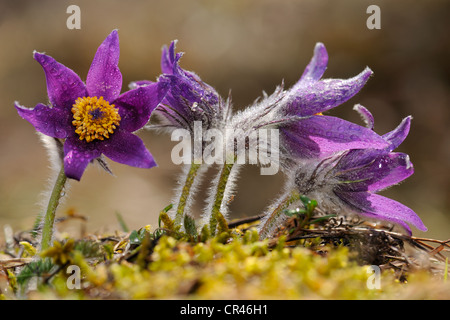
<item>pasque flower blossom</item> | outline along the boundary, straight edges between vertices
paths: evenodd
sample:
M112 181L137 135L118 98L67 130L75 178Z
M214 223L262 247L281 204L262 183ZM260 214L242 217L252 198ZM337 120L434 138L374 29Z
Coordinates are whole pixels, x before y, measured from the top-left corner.
M182 52L175 53L175 48L177 40L171 42L170 47L164 46L161 59L161 68L162 74L159 78L159 81L168 81L170 84L170 88L162 104L156 109L154 113L161 122L158 124L151 124L148 128L165 128L170 132L178 128L185 129L194 133L194 123L197 122L201 123L203 129L223 128L229 117L231 112L231 107L229 101L224 101L214 88L202 81L198 75L191 71L185 70L179 66L179 62L183 54ZM132 83L131 88L145 86L153 82L145 80Z
M383 190L399 183L413 174L414 170L408 154L393 151L401 144L408 134L410 127L411 117L406 117L396 129L382 136L389 145L384 149L375 149L371 148L355 149L339 152L327 157L305 160L292 168L291 175L286 188L288 193L294 190L301 194L317 200L320 206L330 212L341 214L354 214L377 220L386 221L401 225L407 232L411 234L410 224L423 231L428 230L421 220L413 210L396 201L376 194ZM277 219L282 220L282 216L274 219L268 214L261 226L261 232L265 237L275 225L279 225L280 221L274 223ZM373 117L367 109L359 105L354 108L366 118L369 128L373 127Z
M183 54L180 52L176 53L175 48L177 41L172 41L169 47L164 46L162 51L161 64L162 75L158 78L158 82L164 81L170 84L170 88L161 104L152 112L160 122L147 125L147 129L156 129L177 135L176 129L182 134L182 145L187 142L191 145L186 149L194 151L183 155L184 170L179 180L179 185L175 192L174 200L175 208L175 223L180 226L184 223L195 191L200 182L203 172L209 167L202 159L204 149L206 144L203 140L203 132L212 129L223 130L231 114L231 105L229 100L223 100L214 88L202 81L200 77L193 72L185 70L179 66L179 62ZM145 87L152 84L152 81L143 80L131 83L131 88Z
M314 54L299 80L288 90L283 90L283 85L278 87L273 94L257 101L254 105L236 114L231 121L231 126L249 131L261 128L276 128L280 130L280 159L303 158L315 158L333 154L334 152L356 148L385 148L388 144L378 135L369 129L339 118L322 114L327 111L346 102L361 90L373 72L367 67L360 74L348 79L321 79L328 65L328 53L323 43L317 43L314 50Z
M168 83L163 80L143 87L136 88L120 94L122 86L122 75L118 67L119 55L119 40L117 30L114 30L98 48L84 83L76 73L46 54L34 52L34 59L40 63L44 70L46 78L48 94L50 105L38 104L32 109L25 108L16 102L15 106L20 116L30 122L39 132L52 137L64 140L64 167L66 176L73 179L80 180L85 169L91 161L103 155L114 161L136 167L145 168L150 168L156 165L153 157L144 145L142 140L133 133L146 125L152 112L163 99L168 89Z

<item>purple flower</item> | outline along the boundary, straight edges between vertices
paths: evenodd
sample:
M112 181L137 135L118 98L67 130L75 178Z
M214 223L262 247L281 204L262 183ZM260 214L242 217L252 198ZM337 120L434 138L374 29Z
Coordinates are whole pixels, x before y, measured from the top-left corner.
M259 128L279 128L283 158L315 158L327 156L339 151L358 148L386 148L386 141L370 129L358 125L336 117L321 114L347 101L360 91L373 72L368 67L358 75L349 79L321 79L326 69L328 61L327 51L322 43L316 43L314 55L298 82L288 90L283 90L283 86L278 87L272 95L264 97L261 101L257 101L253 106L237 114L232 120L234 128L247 128L248 131Z
M200 77L193 72L182 69L179 65L179 61L184 53L175 53L176 41L172 41L170 47L164 46L161 59L161 68L163 75L158 79L170 82L170 88L162 104L155 110L154 114L158 116L161 124L152 124L149 128L165 128L171 131L177 128L187 129L192 133L194 130L194 122L199 121L202 125L202 129L223 128L225 123L231 112L229 101L224 101L214 88L202 81ZM145 80L132 83L132 87L144 86L151 82Z
M143 144L142 140L132 133L144 126L148 121L152 112L163 99L168 88L168 84L162 81L128 91L120 95L122 84L122 76L118 67L119 55L119 41L118 34L115 29L99 47L94 58L84 83L75 72L56 61L52 57L34 51L34 59L40 63L44 70L46 76L47 88L50 105L39 104L33 109L25 108L16 102L15 106L20 116L30 122L41 133L59 139L65 139L64 146L64 166L67 177L80 180L85 169L90 162L103 154L114 161L132 166L143 168L150 168L156 165L152 156Z
M321 43L317 43L314 51L314 55L300 79L289 91L283 102L285 104L284 109L287 115L295 115L308 118L307 120L295 122L283 128L285 142L295 154L303 158L322 157L345 149L368 148L383 148L384 142L376 133L370 130L336 117L322 115L322 113L335 107L347 101L360 91L372 74L371 70L367 68L358 75L349 79L321 79L327 67L328 55L325 46ZM298 148L303 145L308 148Z
M409 132L411 117L406 117L397 128L382 137L389 143L385 149L355 149L339 153L330 157L310 161L305 163L297 169L295 173L294 184L299 191L307 196L318 200L319 204L329 209L355 213L370 218L388 221L401 225L411 234L411 230L408 223L423 231L427 230L423 223L413 210L394 200L381 196L375 193L399 183L414 173L414 168L407 154L392 151L403 142ZM362 110L367 117L372 120L369 124L373 126L373 118L367 110L359 105L358 110Z
M159 122L150 124L145 128L152 129L161 129L172 134L172 139L181 139L180 145L188 148L183 150L183 156L180 162L187 165L179 179L180 183L175 193L174 200L175 206L169 214L173 218L176 225L182 226L189 215L189 208L203 174L209 166L208 162L204 161L204 151L207 146L203 138L208 130L223 130L230 116L231 110L231 105L229 101L224 101L214 88L202 81L200 77L191 71L187 71L180 67L179 62L183 54L175 52L176 41L172 41L169 47L164 46L162 51L161 64L162 74L157 81L165 81L170 84L170 88L161 104L153 112ZM143 87L152 82L145 80L132 83L130 88Z

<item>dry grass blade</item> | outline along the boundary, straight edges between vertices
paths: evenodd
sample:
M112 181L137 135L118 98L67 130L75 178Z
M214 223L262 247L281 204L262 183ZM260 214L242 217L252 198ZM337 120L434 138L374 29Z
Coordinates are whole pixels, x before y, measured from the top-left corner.
M12 259L0 260L0 267L4 269L6 269L24 266L32 261L32 258L14 258Z

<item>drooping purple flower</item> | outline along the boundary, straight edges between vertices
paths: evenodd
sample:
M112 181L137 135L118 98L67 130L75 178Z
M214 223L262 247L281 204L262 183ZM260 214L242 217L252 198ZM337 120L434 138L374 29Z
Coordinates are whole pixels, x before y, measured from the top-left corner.
M145 168L150 168L156 165L153 157L144 145L142 140L133 133L143 127L148 121L152 112L163 99L168 89L168 83L163 81L138 88L120 94L122 83L122 75L118 67L119 55L119 42L118 33L115 29L98 48L84 83L76 73L45 54L34 52L34 59L40 63L44 70L46 78L48 94L50 105L39 104L31 110L15 103L16 108L20 116L30 122L41 133L59 139L65 139L64 146L64 167L67 177L80 180L85 169L91 161L103 155L114 161L136 167Z
M347 101L360 91L373 72L368 67L355 77L348 79L321 79L326 69L328 61L328 56L325 46L321 43L316 43L313 57L298 82L288 90L283 90L282 86L277 88L273 94L258 101L252 106L235 115L232 120L232 128L244 128L250 131L259 128L280 128L280 142L281 152L286 160L291 157L306 159L324 157L339 151L360 148L386 148L386 141L370 129L358 125L336 117L321 114Z
M345 212L352 212L369 218L393 222L402 226L411 234L410 224L423 231L427 230L422 221L413 210L394 200L378 195L378 192L399 183L413 174L414 168L407 154L392 151L403 142L409 132L411 117L406 117L397 128L382 137L389 143L385 149L354 149L338 153L332 156L303 163L295 172L294 183L299 192L307 196L318 200L319 204L332 210L341 210ZM370 119L374 119L365 107L363 111Z
M231 110L231 104L229 100L224 100L213 87L202 81L200 77L193 72L185 70L180 67L179 63L183 53L175 52L176 41L172 41L169 47L164 46L162 50L161 65L162 74L157 81L165 81L170 84L170 88L161 104L153 112L159 122L149 124L146 128L162 130L172 134L173 139L181 139L180 145L188 149L183 149L183 157L173 161L186 165L179 179L179 185L176 190L173 202L175 206L168 214L174 218L175 224L184 225L184 220L189 214L189 209L192 202L193 195L196 191L204 173L209 166L209 161L204 161L204 151L208 144L204 140L207 130L216 130L223 131L230 116ZM144 87L152 82L144 80L133 82L130 86L131 88Z

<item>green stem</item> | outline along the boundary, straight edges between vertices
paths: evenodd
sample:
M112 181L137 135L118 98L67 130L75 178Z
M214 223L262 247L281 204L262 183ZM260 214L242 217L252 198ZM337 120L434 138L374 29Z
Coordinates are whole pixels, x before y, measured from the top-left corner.
M55 219L56 214L56 210L59 204L67 178L64 171L64 166L61 164L61 168L52 191L49 201L46 213L42 230L41 251L48 249L51 245L51 242L53 234L53 227Z
M187 203L188 197L189 197L192 186L196 177L201 164L198 164L192 163L186 178L186 180L182 190L178 204L177 210L175 218L175 225L181 225L182 220L183 222L185 208Z
M293 203L296 201L300 200L300 194L295 190L294 190L285 197L275 208L259 231L260 238L264 238L267 232L271 229L278 219L278 218L283 212L286 209Z
M215 236L216 228L221 214L220 210L225 193L226 187L231 171L233 167L234 163L225 163L221 171L220 177L218 183L214 202L210 219L210 231L212 236Z

